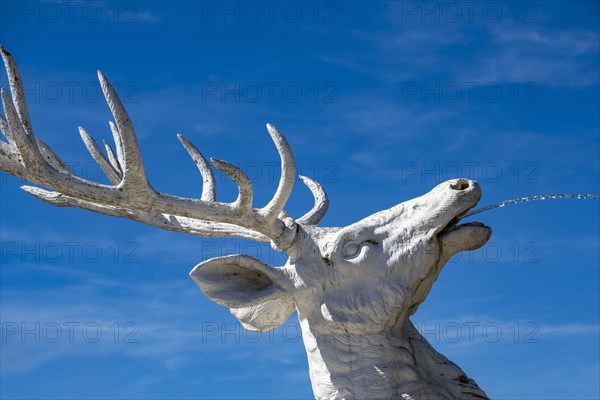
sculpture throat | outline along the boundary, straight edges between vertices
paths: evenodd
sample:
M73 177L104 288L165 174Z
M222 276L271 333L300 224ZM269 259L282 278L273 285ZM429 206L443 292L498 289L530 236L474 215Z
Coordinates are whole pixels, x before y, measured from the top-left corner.
M315 398L323 399L487 399L486 394L458 366L436 351L416 329L409 319L402 326L393 328L389 331L358 334L332 331L324 333L317 329L311 329L307 321L301 318L301 323L304 341L309 361L311 379Z

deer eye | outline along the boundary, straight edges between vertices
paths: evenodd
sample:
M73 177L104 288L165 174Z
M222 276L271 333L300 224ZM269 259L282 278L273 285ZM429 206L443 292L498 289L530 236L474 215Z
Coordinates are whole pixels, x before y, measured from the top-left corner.
M353 241L349 241L345 243L342 251L343 257L347 259L351 259L357 257L360 253L361 247L361 243L358 243Z

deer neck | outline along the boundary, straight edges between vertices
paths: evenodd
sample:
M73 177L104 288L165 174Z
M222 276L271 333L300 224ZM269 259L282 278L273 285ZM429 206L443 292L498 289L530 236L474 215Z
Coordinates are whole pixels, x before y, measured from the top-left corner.
M431 399L488 399L486 395L458 366L436 351L431 346L419 333L408 318L401 326L378 332L364 332L354 333L347 329L321 329L307 319L300 316L303 337L308 357L312 387L316 399L400 399L404 400Z

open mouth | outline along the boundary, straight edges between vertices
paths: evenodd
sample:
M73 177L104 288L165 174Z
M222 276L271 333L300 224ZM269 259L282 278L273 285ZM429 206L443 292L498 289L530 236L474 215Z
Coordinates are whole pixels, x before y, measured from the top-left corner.
M459 223L462 218L472 207L471 207L459 214L452 219L438 234L438 237L448 233L462 228L468 226L472 226L485 227L484 223L478 222L473 222Z

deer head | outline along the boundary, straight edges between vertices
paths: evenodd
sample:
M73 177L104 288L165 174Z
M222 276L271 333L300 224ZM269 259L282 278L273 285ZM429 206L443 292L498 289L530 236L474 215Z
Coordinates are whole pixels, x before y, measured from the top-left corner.
M203 179L201 199L180 198L156 191L147 180L133 125L113 87L102 73L98 72L102 90L116 122L110 123L115 149L105 143L106 154L83 128L78 128L86 147L113 184L104 185L74 176L48 145L34 135L26 104L22 81L14 58L2 47L1 52L8 75L11 94L2 89L2 98L6 119L0 117L0 128L8 142L0 141L0 166L6 172L52 191L23 185L25 191L53 205L83 208L103 214L128 218L160 228L205 237L236 237L271 243L274 248L288 253L289 259L284 267L273 267L247 255L237 255L210 259L197 265L189 274L207 297L231 309L232 314L248 329L261 331L276 328L298 310L310 364L313 388L316 398L482 398L486 395L453 364L433 350L410 324L408 318L426 298L441 270L450 257L461 251L479 248L490 238L491 229L479 223L457 224L459 217L476 205L482 195L479 185L472 180L456 179L442 183L423 196L402 203L342 228L317 228L330 203L321 186L307 177L300 177L313 194L316 203L307 214L294 220L283 210L295 182L294 157L287 141L273 125L266 127L281 157L281 177L274 198L262 208L252 208L253 189L249 178L239 168L225 161L211 159L213 165L234 180L239 189L239 197L232 203L217 202L214 176L207 161L194 145L179 134L179 139L197 166Z
M190 274L203 292L214 301L232 309L233 313L248 329L261 330L278 327L295 310L315 323L339 325L349 327L358 332L378 331L409 317L426 297L446 261L460 251L478 248L489 239L491 230L479 223L457 225L452 223L477 203L482 193L477 182L464 179L457 179L440 184L427 194L377 213L344 228L320 228L314 225L319 221L314 215L295 221L296 234L286 250L290 258L283 268L274 268L248 256L237 255L210 259L197 265ZM316 183L303 179L324 200L324 193ZM327 203L322 200L317 210L320 217Z

